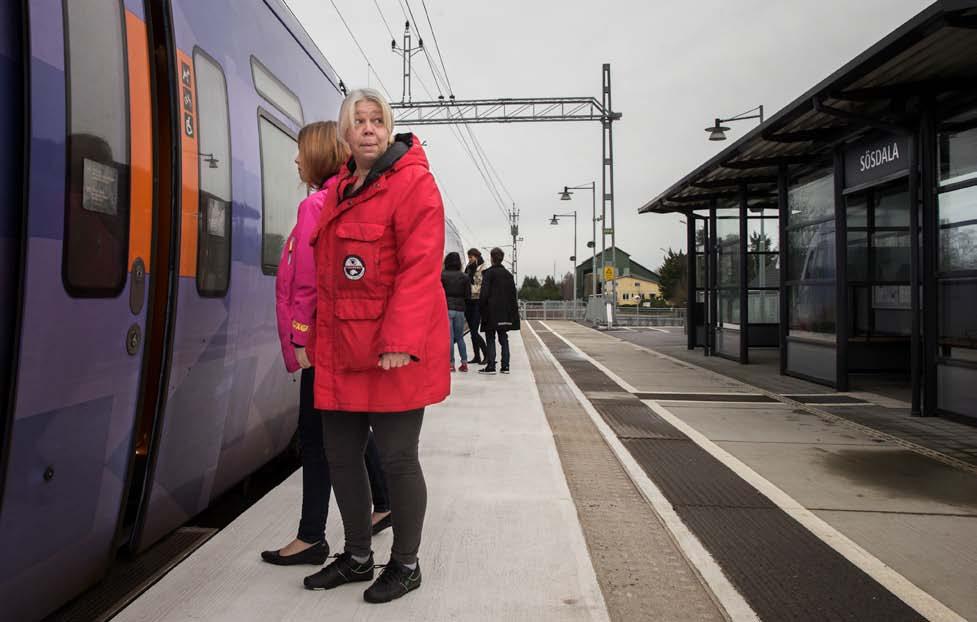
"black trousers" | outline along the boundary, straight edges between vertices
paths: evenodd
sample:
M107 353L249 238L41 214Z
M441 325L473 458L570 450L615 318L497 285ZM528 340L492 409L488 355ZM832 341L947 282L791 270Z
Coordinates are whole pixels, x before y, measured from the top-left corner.
M473 359L485 359L481 354L486 354L486 343L479 332L480 320L479 300L466 300L465 316L470 332L473 351Z
M324 449L322 419L320 411L314 409L314 367L302 370L300 377L300 406L298 432L302 469L303 488L302 499L302 511L297 538L309 544L323 541L325 537L325 529L331 489L330 472Z
M394 534L391 559L404 564L413 564L417 558L427 501L427 488L418 458L418 444L424 409L396 413L359 413L327 411L322 415L326 453L330 464L333 484L345 531L345 551L359 557L369 556L371 549L371 514L370 489L363 454L372 428L389 488L392 523Z
M300 407L298 431L303 480L302 511L297 538L309 544L324 540L331 489L330 472L324 445L322 413L314 408L314 367L302 371L300 377ZM374 511L381 512L391 511L385 476L382 468L379 450L371 433L368 438L364 458L369 480Z
M486 353L486 363L490 366L494 366L496 362L496 354L495 339L497 334L501 349L501 366L508 368L510 361L510 354L507 330L490 330L486 332L487 344Z

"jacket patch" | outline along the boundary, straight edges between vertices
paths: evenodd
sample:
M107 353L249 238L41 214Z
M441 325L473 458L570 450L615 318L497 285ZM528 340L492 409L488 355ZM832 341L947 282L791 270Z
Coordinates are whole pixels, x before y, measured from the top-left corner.
M297 321L293 320L292 323L292 328L300 332L309 332L309 325L301 323Z
M347 279L352 280L361 280L365 275L366 270L363 260L359 256L353 255L349 255L344 260L343 270Z

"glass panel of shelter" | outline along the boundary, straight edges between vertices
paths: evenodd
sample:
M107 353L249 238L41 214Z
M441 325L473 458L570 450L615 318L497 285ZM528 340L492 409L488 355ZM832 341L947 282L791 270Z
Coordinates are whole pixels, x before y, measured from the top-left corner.
M910 278L910 238L909 234L910 204L907 178L848 195L845 200L847 223L847 269L848 307L847 311L848 339L848 372L885 372L908 373L912 316Z
M749 347L777 347L779 340L779 308L780 300L779 283L780 277L779 210L776 204L764 199L750 202L747 211L747 281L748 285L747 316L750 327L748 333Z
M977 108L943 121L938 142L939 156L939 191L937 209L938 245L936 282L937 286L938 346L936 361L938 386L937 409L942 412L977 418L977 313L973 312L977 304Z
M695 346L708 349L708 329L710 321L709 310L709 301L707 247L709 235L709 210L699 210L690 214L694 224L694 247L688 251L694 253L695 281L695 292L693 312L695 336Z

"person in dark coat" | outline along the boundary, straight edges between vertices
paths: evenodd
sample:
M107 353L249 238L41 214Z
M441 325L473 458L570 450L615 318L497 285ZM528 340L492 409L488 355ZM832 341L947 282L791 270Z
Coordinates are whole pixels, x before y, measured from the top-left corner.
M465 268L465 273L471 282L470 295L466 302L465 317L469 328L474 356L468 363L473 364L482 364L486 346L485 340L479 333L480 324L479 299L483 272L490 266L486 265L481 253L478 249L473 247L467 251L468 262Z
M484 271L479 301L482 329L486 334L486 366L479 373L492 374L496 373L496 356L495 339L497 334L501 347L501 373L509 374L510 355L507 332L511 330L519 330L519 314L517 298L517 292L513 275L502 264L504 253L500 248L493 248L490 253L492 266Z
M468 276L462 270L460 255L456 252L450 252L445 256L441 277L442 285L445 291L451 333L450 338L450 354L451 371L455 372L454 348L457 343L461 362L458 371L463 372L468 372L466 345L464 341L465 310L466 300L470 297L471 289L471 283Z

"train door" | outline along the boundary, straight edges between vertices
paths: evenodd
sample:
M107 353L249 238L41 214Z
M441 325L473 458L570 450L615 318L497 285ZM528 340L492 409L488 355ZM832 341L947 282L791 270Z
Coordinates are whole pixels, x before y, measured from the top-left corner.
M26 3L27 31L29 131L24 265L23 324L19 339L19 358L0 526L0 598L9 619L35 619L100 579L112 557L131 450L143 351L152 231L152 132L150 120L150 67L142 0L88 0L81 2L34 0Z
M23 220L24 121L23 18L19 3L9 2L0 6L0 93L8 94L0 100L0 266L0 300L5 301L0 307L0 509L3 505L3 475L9 451L8 442L13 410L10 400L16 363L14 358L18 319L20 311L21 224Z
M22 35L23 21L19 2L11 2L0 5L0 92L7 94L0 101L0 266L0 298L3 302L0 306L0 508L2 504L3 472L8 451L9 425L12 419L10 399L15 366L14 357L19 311L19 284L21 276L21 227L23 211L23 192L22 179L24 150L23 131L23 74Z
M177 157L173 162L173 271L165 336L167 355L163 367L160 392L153 411L144 412L143 427L152 434L139 439L148 454L137 454L137 477L142 477L129 545L140 552L207 506L220 452L224 415L230 407L229 398L234 369L227 364L233 341L228 327L232 237L231 169L232 161L227 79L218 55L234 46L225 43L217 50L195 44L195 30L188 26L223 19L214 7L196 3L189 12L179 3L163 2L154 29L166 31L165 61L170 68L168 84L158 86L169 91L167 98L158 97L158 106L170 106L165 114Z

